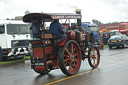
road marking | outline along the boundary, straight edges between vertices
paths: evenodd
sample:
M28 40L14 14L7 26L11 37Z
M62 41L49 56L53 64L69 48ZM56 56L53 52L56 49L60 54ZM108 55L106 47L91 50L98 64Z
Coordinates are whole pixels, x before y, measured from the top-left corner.
M122 61L111 64L110 64L106 66L102 66L104 67L94 69L89 71L78 74L71 76L69 76L69 77L58 80L45 84L45 85L49 85L53 84L66 80L76 77L82 75L92 72L98 70L110 67L121 63L126 62L128 61L128 59L126 60L122 60Z

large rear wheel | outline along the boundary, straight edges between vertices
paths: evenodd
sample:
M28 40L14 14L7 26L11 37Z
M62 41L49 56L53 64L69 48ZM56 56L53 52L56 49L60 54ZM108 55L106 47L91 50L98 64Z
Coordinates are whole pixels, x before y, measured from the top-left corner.
M76 41L72 40L68 40L70 41L67 41L65 45L63 46L65 47L59 47L58 55L59 59L59 66L61 70L64 74L69 75L67 76L73 75L77 73L80 67L81 63L81 53L80 48Z
M92 68L96 68L99 64L100 60L100 53L98 48L97 47L93 47L89 50L88 55L88 60L89 64Z

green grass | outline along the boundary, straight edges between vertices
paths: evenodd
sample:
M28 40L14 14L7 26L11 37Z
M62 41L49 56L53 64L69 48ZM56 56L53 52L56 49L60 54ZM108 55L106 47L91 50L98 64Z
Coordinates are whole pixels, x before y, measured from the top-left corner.
M108 48L108 45L104 45L104 48Z
M18 59L5 61L0 62L0 65L9 64L19 62L27 60L31 59L30 58L30 56L25 56L24 59Z

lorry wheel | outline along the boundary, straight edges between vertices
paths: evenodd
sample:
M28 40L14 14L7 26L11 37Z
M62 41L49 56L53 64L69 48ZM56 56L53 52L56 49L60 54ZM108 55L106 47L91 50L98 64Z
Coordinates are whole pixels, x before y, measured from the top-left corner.
M99 65L100 61L100 53L98 48L97 47L93 47L89 49L88 55L88 59L89 65L93 68L95 68Z
M1 49L0 52L0 61L3 61L3 55Z
M59 66L62 72L67 75L70 76L76 74L78 72L81 65L81 53L80 48L76 41L72 40L68 40L70 41L67 41L65 45L63 47L59 47L58 55L59 59Z

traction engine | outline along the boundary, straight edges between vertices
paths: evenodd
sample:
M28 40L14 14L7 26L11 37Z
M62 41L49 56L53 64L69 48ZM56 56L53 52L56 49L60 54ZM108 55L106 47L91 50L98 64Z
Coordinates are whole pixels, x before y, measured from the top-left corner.
M55 19L69 19L67 20L73 19L77 19L77 26L76 26L73 28L69 27L69 29L64 33L68 36L67 37L64 41L58 42L58 38L57 38L52 34L47 31L43 31L38 39L37 38L29 41L30 42L32 47L31 56L31 68L36 72L42 75L44 74L48 74L51 70L57 69L61 69L62 72L67 75L73 75L77 73L78 72L81 65L81 61L86 59L87 58L89 62L89 64L92 68L96 68L99 64L100 60L100 54L99 49L91 42L93 42L92 37L86 30L81 27L81 20L82 16L80 13L80 11L77 11L76 14L72 13L63 14L61 13L31 13L24 16L23 19L24 22L33 23L31 22L38 20L36 19L40 19L44 25L44 22L50 22Z

